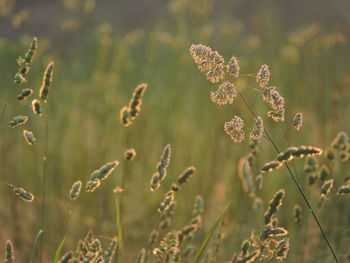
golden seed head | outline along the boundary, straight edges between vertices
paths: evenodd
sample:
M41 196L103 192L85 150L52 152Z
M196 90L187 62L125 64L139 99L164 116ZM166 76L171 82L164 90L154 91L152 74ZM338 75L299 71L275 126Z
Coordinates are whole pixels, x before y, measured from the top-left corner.
M9 127L13 128L18 126L21 125L25 124L27 122L28 118L27 116L15 116L9 123Z
M123 125L123 126L127 127L131 125L132 124L131 117L129 112L128 107L124 106L126 107L123 107L120 111L120 118L121 122Z
M211 48L201 44L196 45L192 44L189 50L191 55L198 67L202 72L206 72L207 79L213 83L219 82L220 80L224 78L225 74L224 67L225 69L225 62L223 57L216 51L211 50Z
M325 181L321 188L321 196L323 196L327 195L330 191L333 185L333 181L335 180L331 179L328 179L330 180Z
M18 196L23 200L27 202L33 202L35 197L34 196L34 195L22 188L13 187L15 188L13 189L16 195Z
M39 100L37 99L33 99L31 105L32 103L32 109L34 114L41 116L42 115L41 104Z
M33 145L36 141L36 140L32 131L24 130L23 131L23 135L28 145Z
M94 192L101 184L101 183L100 179L93 179L95 180L90 180L87 182L85 187L87 192Z
M175 203L175 192L170 190L165 195L164 199L161 203L158 209L158 212L161 214L165 212L170 208L173 203Z
M31 96L33 94L33 90L28 88L26 88L21 91L21 92L17 97L18 100L24 100Z
M131 99L129 103L128 108L129 114L131 118L131 120L135 120L141 110L142 102L143 97L146 90L148 86L147 83L141 83L136 87L134 91Z
M263 137L264 127L262 118L259 116L258 116L255 121L255 125L254 125L253 129L250 134L250 139L253 140L258 140L262 138Z
M283 260L287 258L287 255L290 247L289 242L289 238L285 238L284 240L278 241L276 249L276 259L281 260Z
M231 121L227 122L225 122L224 127L225 132L229 135L233 142L235 142L235 143L243 141L245 136L243 129L244 127L244 123L242 119L238 116L234 116L234 117Z
M14 262L15 257L14 256L14 247L12 242L10 241L12 240L7 240L6 243L5 259L5 263L10 263Z
M48 97L49 91L50 86L51 86L53 75L53 70L54 62L51 61L47 66L43 75L42 84L39 93L40 98L45 102L46 102Z
M270 73L269 66L265 64L263 65L262 65L257 74L256 79L256 80L260 87L264 87L268 84L270 77Z
M347 185L344 185L339 188L337 193L340 194L344 195L347 194L347 195L350 194L350 184L345 184Z
M133 160L136 156L136 152L134 148L130 148L132 149L127 149L124 154L124 159L128 161L129 161Z
M31 45L29 49L25 55L25 58L24 59L26 63L31 63L34 56L36 52L37 48L38 44L37 46L38 41L36 37L34 37L31 43Z
M23 83L28 81L24 78L24 76L19 72L17 72L14 77L14 83L18 84L22 84Z
M160 187L161 180L160 179L159 173L154 173L151 178L150 187L150 188L152 192L156 190Z
M276 213L282 204L282 200L285 194L285 193L284 189L280 189L280 190L276 192L274 196L270 201L268 210L266 211L264 215L265 225L268 225L271 221L272 216Z
M82 182L80 180L75 182L74 182L70 190L70 199L72 200L76 200L80 195L81 190L82 186Z
M278 161L273 161L269 162L264 165L260 168L260 172L263 173L270 172L281 167L283 163Z
M267 116L271 118L276 122L284 122L285 118L285 109L277 109L279 110L268 111L267 115L269 115Z
M188 181L193 174L196 170L196 168L192 166L190 167L189 167L178 177L177 182L179 186L180 186Z
M119 161L115 160L110 162L109 162L100 167L99 172L100 170L99 174L98 179L103 180L107 179L110 174L114 171L119 164Z
M303 123L303 115L302 113L298 113L294 116L293 121L293 125L295 129L295 130L299 131Z
M268 239L269 238L279 237L284 236L288 234L288 231L285 229L281 227L274 227L270 224L266 224L268 225L265 225L264 229L261 234L261 239L264 240Z
M226 67L227 73L232 76L236 78L238 78L240 70L239 63L239 62L237 58L238 57L232 56Z
M223 82L219 87L217 91L213 92L211 92L211 100L215 103L219 105L232 104L234 100L235 97L237 97L237 91L235 87L232 83L228 82Z

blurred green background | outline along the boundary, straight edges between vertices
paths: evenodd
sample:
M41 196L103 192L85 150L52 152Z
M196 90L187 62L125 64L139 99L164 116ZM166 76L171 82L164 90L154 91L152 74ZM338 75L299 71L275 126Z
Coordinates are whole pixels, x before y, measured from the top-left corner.
M159 220L156 209L164 194L178 175L187 167L194 164L198 171L178 195L172 229L181 228L189 220L195 195L202 194L205 200L204 223L195 238L197 245L227 202L232 201L224 226L224 237L219 262L227 262L254 228L258 230L263 226L263 211L252 210L252 199L243 192L237 173L237 165L240 158L249 153L248 141L235 145L223 131L223 124L237 114L245 120L247 138L254 121L241 100L237 99L233 105L218 106L210 101L210 91L218 85L212 85L196 67L188 51L191 43L202 43L219 52L228 61L233 54L239 58L242 73L255 75L262 64L268 64L272 73L270 83L276 86L286 101L286 123L274 123L266 117L267 106L257 94L255 79L248 76L239 78L235 84L258 114L262 115L266 126L281 149L294 145L310 144L326 149L339 131L349 131L350 67L349 39L350 21L348 14L350 2L344 0L328 1L256 1L173 0L169 1L149 0L73 0L57 1L39 0L22 1L0 0L0 108L3 112L0 125L0 155L1 181L16 184L30 191L37 197L34 203L21 202L6 185L0 185L0 243L2 248L6 239L12 239L15 245L17 262L27 262L31 252L34 238L40 226L42 166L44 146L44 125L41 117L34 116L28 103L19 103L16 98L22 87L31 87L37 93L41 84L42 73L49 61L55 60L54 81L48 104L50 109L44 113L48 120L48 169L45 248L45 260L49 262L64 234L68 234L64 249L74 248L77 241L91 228L97 236L116 236L114 196L112 189L120 184L121 174L127 170L124 195L123 223L125 238L125 262L130 262L147 242L148 236ZM331 262L330 253L316 225L305 209L303 223L297 226L293 218L293 207L296 203L305 206L285 168L265 176L264 186L259 196L267 203L278 189L285 188L286 198L279 214L281 224L289 230L291 247L287 262ZM331 241L342 260L349 251L350 233L349 198L336 196L316 211ZM92 194L84 193L78 201L70 202L68 194L72 183L77 180L88 180L90 173L105 163L117 159L122 163L104 185ZM127 104L136 85L142 82L149 83L140 115L131 127L124 128L119 121L119 110ZM33 36L38 37L39 47L26 82L20 88L12 81L17 69L16 59L27 51ZM164 146L171 143L173 151L167 179L159 191L150 193L149 182ZM7 124L16 115L28 115L31 121L25 126L36 134L37 145L30 147L23 140L21 128L10 129ZM308 187L303 171L303 160L295 162L297 173L314 205L318 201L320 183ZM333 164L332 171L337 187L349 173L350 165L346 162ZM262 141L257 167L275 158L275 153L268 141ZM298 112L304 112L304 125L299 133L292 129L292 117ZM123 153L128 148L135 148L137 155L128 168L124 169ZM69 223L64 222L69 207L72 213Z

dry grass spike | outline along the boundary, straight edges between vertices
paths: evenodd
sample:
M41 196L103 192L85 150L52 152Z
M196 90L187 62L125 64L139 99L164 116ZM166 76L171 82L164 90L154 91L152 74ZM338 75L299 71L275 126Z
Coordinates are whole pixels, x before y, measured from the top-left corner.
M18 126L21 125L25 124L28 120L28 117L26 116L15 116L9 123L9 127L13 128Z
M39 100L37 99L33 99L31 104L32 106L33 113L39 116L43 115L42 114L41 104Z
M33 202L35 197L34 196L34 195L22 188L13 187L15 188L13 189L16 195L18 196L23 200L27 202Z
M75 182L74 182L70 190L70 199L72 200L76 200L80 195L81 190L82 186L82 182L80 180Z
M23 131L23 135L28 145L33 145L36 141L36 140L32 131L24 130Z

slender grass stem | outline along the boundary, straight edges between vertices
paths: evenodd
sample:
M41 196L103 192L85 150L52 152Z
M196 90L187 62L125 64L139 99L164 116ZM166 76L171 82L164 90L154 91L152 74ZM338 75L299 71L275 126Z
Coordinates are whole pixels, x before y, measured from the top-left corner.
M293 181L296 185L307 206L318 226L322 234L322 235L326 242L329 248L330 249L334 259L337 263L339 263L339 261L331 244L321 224L312 207L301 186L295 176L292 172L287 162L284 163ZM264 131L268 139L271 143L276 151L276 152L280 153L280 151L276 144L266 129L264 127ZM237 91L240 97L251 113L256 119L257 116L248 103L239 91Z
M45 241L44 243L45 235L45 214L46 198L46 194L47 174L47 164L48 144L48 120L47 116L44 116L45 133L44 136L44 148L43 163L43 167L42 172L43 170L42 177L42 203L41 212L40 229L43 231L41 240L40 253L40 262L42 263L43 261L43 253L44 247ZM46 114L48 115L48 105L47 108Z

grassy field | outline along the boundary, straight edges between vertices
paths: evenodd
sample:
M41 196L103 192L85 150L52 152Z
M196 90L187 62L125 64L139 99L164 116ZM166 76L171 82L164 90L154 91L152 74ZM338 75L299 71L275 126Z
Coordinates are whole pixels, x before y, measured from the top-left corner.
M69 250L74 250L90 229L106 251L110 243L116 240L118 247L113 260L105 256L105 262L229 262L236 252L239 257L231 262L337 262L292 177L299 183L317 218L320 222L339 262L348 262L350 231L349 194L339 194L339 188L349 189L349 145L346 134L350 128L350 70L349 27L339 28L316 17L314 22L306 19L284 26L278 9L270 5L258 10L247 20L242 19L210 0L172 0L162 4L152 23L138 24L124 30L103 18L100 7L109 3L96 1L96 19L87 20L94 14L94 1L57 1L62 8L59 20L53 9L49 32L40 32L39 26L29 26L41 6L37 3L22 9L21 4L8 0L0 0L0 78L0 171L0 258L4 258L6 240L12 240L16 262L55 262L55 252L60 257ZM218 52L228 63L233 55L239 59L240 74L238 78L225 76L238 90L232 104L218 105L211 100L211 93L217 90L221 82L211 83L198 68L189 51L192 44L202 44ZM260 88L255 77L263 64L268 64L271 74L268 86L275 86L285 103L285 120L277 122L266 115L272 105L263 100L264 84ZM281 152L292 146L308 145L322 149L324 153L316 156L304 156L288 161L291 172L284 166L262 174L261 167L277 158L277 152L271 140ZM115 159L120 163L95 191L87 192L85 188L92 172ZM179 175L193 165L197 170L175 195L160 214L158 208ZM36 52L29 64L29 72L20 74L28 81L18 84L14 83L14 76L22 67L15 62L20 57L24 58L35 36L38 40ZM237 116L244 120L244 142L234 143L224 131L224 124ZM263 118L265 130L258 142L258 153L254 154L249 135L255 123L253 113ZM127 127L122 124L119 112L133 99L142 103L142 107L136 107L137 115ZM274 205L268 203L280 189L284 189L283 203L267 224L265 213ZM168 171L158 190L151 191L150 183L155 174L162 175L163 169ZM71 200L70 191L73 183L81 180L83 185L77 200ZM12 190L23 188L35 196L35 200L22 200ZM14 116L28 116L25 124L10 129L9 124ZM147 88L140 100L132 96L135 89L140 83L147 83ZM37 140L30 146L23 137L23 130L32 131ZM299 132L294 128L293 118L298 113L303 113L303 122ZM167 168L165 155L159 167L166 144L171 144L171 157ZM33 89L34 94L24 100L16 99L24 88ZM194 232L187 239L177 235L186 226L192 226ZM41 117L31 109L34 98L40 101L42 113ZM199 195L204 199L204 210L192 208ZM125 150L134 148L136 155L133 160L125 160ZM38 93L45 81L49 92L47 100ZM159 237L154 243L148 241L152 230L157 230ZM52 60L53 64L52 82L45 70ZM289 231L262 237L273 229ZM97 259L101 250L97 249L96 257L85 262L102 262ZM246 239L250 245L247 253L241 246ZM287 242L290 248L286 260L283 253ZM295 205L301 208L301 218L295 215ZM156 5L151 1L144 1L141 6ZM193 248L193 254L186 256L185 251ZM136 258L140 251L148 258ZM330 174L321 176L326 166ZM126 23L134 21L131 17L124 18ZM340 0L333 3L341 8ZM253 232L256 240L250 239Z

